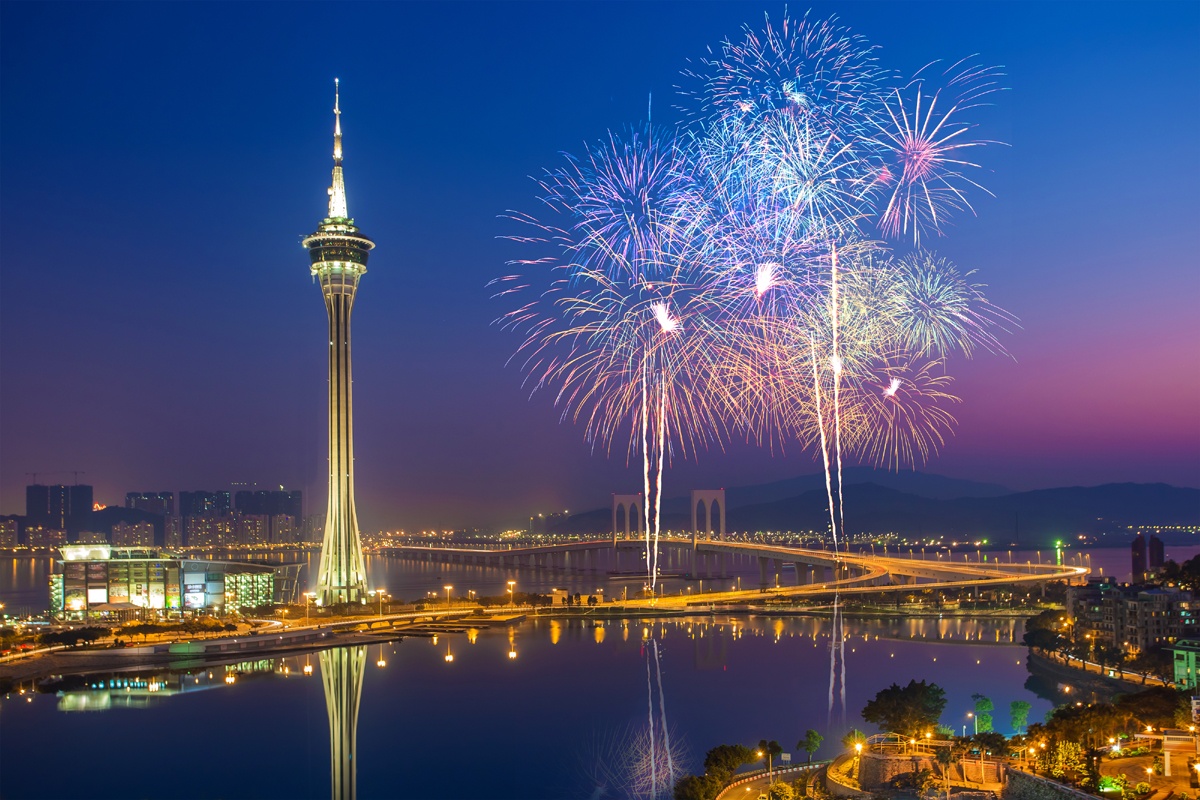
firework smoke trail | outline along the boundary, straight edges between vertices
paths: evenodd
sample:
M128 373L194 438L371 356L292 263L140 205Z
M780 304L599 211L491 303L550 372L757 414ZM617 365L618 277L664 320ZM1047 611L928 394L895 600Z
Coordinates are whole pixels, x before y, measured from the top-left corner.
M653 640L653 647L658 689L659 706L662 732L664 741L663 750L666 758L667 770L667 785L669 789L674 780L675 771L672 756L672 751L669 727L668 728L665 707L665 696L663 691L661 667L657 640Z
M828 696L828 721L831 726L833 719L836 673L835 655L836 651L836 641L838 610L838 596L835 592L834 607L834 614L831 624L830 661Z
M647 656L646 664L648 707L648 721L650 765L650 797L654 799L657 795L656 767L657 763L655 752L654 714L653 693L651 681L650 660Z

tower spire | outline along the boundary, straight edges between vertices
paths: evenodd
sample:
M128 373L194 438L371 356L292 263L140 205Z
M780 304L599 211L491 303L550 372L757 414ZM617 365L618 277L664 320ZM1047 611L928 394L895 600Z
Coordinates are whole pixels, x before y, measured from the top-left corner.
M335 105L334 109L335 121L332 184L328 191L329 197L328 217L333 218L348 218L348 212L342 166L342 135L340 123L340 110L339 81L335 77Z

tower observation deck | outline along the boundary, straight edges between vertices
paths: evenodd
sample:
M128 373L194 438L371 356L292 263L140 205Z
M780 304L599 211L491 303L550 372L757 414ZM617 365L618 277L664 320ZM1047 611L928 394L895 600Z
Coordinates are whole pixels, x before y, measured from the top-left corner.
M335 78L335 118L332 184L328 190L328 213L316 231L303 239L302 244L309 251L311 275L320 284L328 316L329 362L328 388L329 408L328 422L329 472L327 513L316 588L317 602L324 605L362 601L365 597L365 571L354 500L354 474L350 319L359 280L366 271L369 251L375 246L372 240L361 234L348 214L342 163L342 137L338 86Z

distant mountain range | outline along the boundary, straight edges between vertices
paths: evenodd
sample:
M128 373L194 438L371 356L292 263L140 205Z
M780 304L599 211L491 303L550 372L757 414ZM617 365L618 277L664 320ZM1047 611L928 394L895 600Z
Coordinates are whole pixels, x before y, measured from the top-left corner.
M986 538L996 544L1042 545L1083 534L1122 533L1131 525L1200 526L1200 489L1176 487L1164 484L1113 484L1091 487L1067 487L1015 493L1005 487L916 472L894 473L858 467L845 470L845 522L848 533L895 533L912 536L956 536ZM829 520L823 472L766 484L726 489L728 531L792 531L827 530ZM611 509L599 509L571 516L553 530L562 533L601 533L611 531ZM663 529L686 530L692 525L688 497L676 497L663 502ZM1180 536L1165 534L1164 541L1180 541Z

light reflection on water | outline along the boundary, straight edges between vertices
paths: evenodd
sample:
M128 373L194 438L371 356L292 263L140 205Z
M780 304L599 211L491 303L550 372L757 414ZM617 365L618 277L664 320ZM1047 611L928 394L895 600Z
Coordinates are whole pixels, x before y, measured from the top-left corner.
M160 668L101 678L140 681L139 688L100 685L2 702L0 795L11 798L63 796L63 784L43 780L54 759L69 751L79 789L96 798L130 797L129 773L112 769L110 745L136 749L139 785L156 797L378 797L463 797L530 798L664 796L671 775L699 770L704 752L717 744L775 739L789 749L809 726L825 734L827 757L847 725L863 725L857 713L874 693L894 681L929 679L945 687L949 702L942 720L957 727L976 691L988 694L996 704L999 724L1011 700L1029 700L1035 721L1051 706L1025 689L1026 667L1020 619L898 618L879 620L843 619L848 720L830 726L826 706L832 626L829 617L716 616L646 619L546 618L474 631L213 667ZM181 782L178 769L199 757L210 766ZM61 713L66 710L103 708L105 713Z

